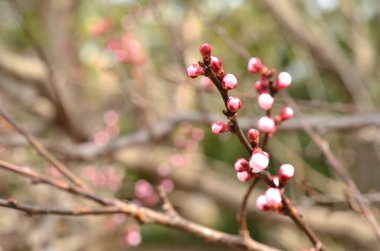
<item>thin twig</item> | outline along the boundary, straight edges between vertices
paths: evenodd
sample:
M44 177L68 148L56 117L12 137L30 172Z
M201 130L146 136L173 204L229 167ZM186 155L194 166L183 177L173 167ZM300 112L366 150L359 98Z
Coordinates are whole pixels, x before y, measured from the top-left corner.
M297 115L296 117L300 124L303 126L304 130L314 142L320 149L330 165L346 185L349 189L350 193L355 199L360 207L364 217L366 217L369 222L374 230L378 239L380 240L380 227L372 211L368 202L362 195L355 183L345 169L342 164L334 154L331 150L328 142L321 138L305 120L304 120L302 112L294 101L287 93L283 93L283 97L286 102L292 107Z
M162 200L162 206L163 210L167 212L173 216L177 216L178 214L170 200L165 190L160 186L158 186L158 188L159 194Z
M248 189L245 193L242 201L241 204L238 215L239 233L244 239L250 239L250 236L249 231L247 225L247 207L249 198L253 190L257 183L258 183L259 179L258 177L255 177L251 183Z
M0 116L5 120L17 131L26 138L29 143L38 153L50 163L63 175L69 180L77 186L87 190L89 189L87 185L78 177L72 172L61 162L52 155L35 137L24 129L2 109L0 105Z
M71 116L69 114L68 109L60 92L58 84L55 77L55 73L50 61L39 44L34 37L30 28L27 24L25 19L25 15L19 5L17 0L7 0L19 16L21 20L21 28L25 36L41 60L45 64L47 71L47 80L50 85L51 92L52 96L51 99L55 105L59 114L63 117L63 121L65 122L65 129L75 137L82 140L84 137L74 126Z
M22 167L6 161L0 160L0 168L6 170L11 171L21 176L26 177L35 183L40 183L49 185L65 191L72 194L78 195L85 198L93 200L102 205L111 205L111 202L104 199L98 196L84 190L70 185L62 181L57 179L51 178L41 175L26 167Z
M308 225L303 221L295 208L292 204L290 200L284 194L282 190L282 203L286 212L287 212L289 216L296 224L299 228L303 230L312 242L314 246L315 249L319 251L323 251L325 250L322 245L322 244L314 233Z
M45 177L34 172L28 168L22 167L0 160L0 168L11 171L28 178L33 181L48 184L60 190L89 199L106 206L104 209L90 209L86 208L74 210L58 209L44 209L32 206L27 206L11 199L7 201L0 200L0 206L8 207L23 211L29 211L33 213L50 214L57 214L74 215L73 210L78 214L86 215L89 214L100 214L123 213L133 217L140 222L156 224L179 230L196 236L206 241L244 250L277 251L279 250L253 240L246 242L239 236L229 234L212 229L187 220L178 215L174 216L168 213L164 213L130 203L121 201L116 199L108 199L82 190L78 188L72 187L61 181L54 179Z

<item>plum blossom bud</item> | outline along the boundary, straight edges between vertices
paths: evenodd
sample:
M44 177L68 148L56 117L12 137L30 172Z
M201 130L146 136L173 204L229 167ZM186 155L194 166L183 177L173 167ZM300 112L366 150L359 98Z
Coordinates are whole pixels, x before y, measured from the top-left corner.
M252 144L257 145L259 142L259 131L255 129L252 128L247 131L247 136L249 140Z
M214 90L214 85L210 79L206 77L203 77L201 80L201 86L205 91L209 91L210 92Z
M257 198L256 203L256 208L262 211L264 211L267 205L267 200L265 195L261 195Z
M219 58L212 56L211 55L211 59L210 68L217 74L215 75L219 75L221 73L222 69L222 62Z
M235 162L234 167L235 171L238 172L248 171L249 169L249 164L247 160L243 158L240 158Z
M272 207L276 207L282 205L282 200L280 190L277 188L270 188L265 192L265 196L267 201L267 205Z
M261 117L258 122L258 127L261 131L266 133L270 133L274 132L276 128L275 121L271 118L267 116L263 116L265 117Z
M227 102L227 107L229 111L230 109L230 111L235 113L239 111L242 106L242 101L237 97L231 97L233 96L229 97L228 101Z
M282 112L281 110L280 116L282 121L289 119L293 117L294 113L293 109L289 107L283 107Z
M213 124L212 122L211 129L214 134L220 134L226 132L230 129L230 125L228 123L218 122L214 122Z
M247 171L243 171L241 172L237 172L237 177L239 181L243 182L247 182L253 178L254 176L253 174Z
M257 73L259 73L263 67L263 66L260 59L255 57L253 57L249 60L248 65L248 72L252 74Z
M197 64L189 64L187 67L187 75L191 78L195 78L202 74L203 69Z
M209 44L205 43L204 43L200 45L199 50L201 55L203 56L207 56L211 55L212 49L212 48Z
M223 77L222 84L223 89L228 90L226 91L233 89L237 87L237 83L238 83L236 76L233 74L227 74Z
M249 164L253 173L258 173L266 169L269 163L269 158L265 154L261 152L256 152L258 153L253 153L250 159Z
M258 94L261 94L267 91L267 88L265 86L263 81L261 80L257 80L255 83L255 89Z
M291 84L292 80L292 79L291 75L287 72L282 72L278 74L275 84L275 86L279 89L287 88Z
M280 166L279 173L279 179L281 186L285 185L289 179L290 180L294 175L294 167L292 165L288 164L284 164Z
M259 105L262 110L266 111L271 109L274 102L274 99L270 94L264 93L260 95L259 96L257 100Z

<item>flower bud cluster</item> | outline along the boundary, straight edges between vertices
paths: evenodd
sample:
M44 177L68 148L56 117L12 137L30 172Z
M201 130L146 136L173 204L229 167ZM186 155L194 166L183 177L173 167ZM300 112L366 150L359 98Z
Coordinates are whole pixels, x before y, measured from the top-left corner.
M255 89L258 94L257 102L261 110L266 111L266 115L262 117L258 120L258 129L269 136L271 136L275 133L277 125L281 124L284 121L291 118L293 115L293 110L289 107L284 107L279 115L273 118L270 116L270 112L273 106L275 100L274 97L276 93L282 89L286 88L291 85L292 78L290 74L286 72L279 73L273 82L274 71L273 69L269 70L264 64L263 66L261 59L254 57L249 60L248 65L248 72L252 74L259 74L259 80L255 84Z
M238 180L242 182L246 182L253 178L255 175L261 172L267 168L269 163L269 155L268 153L263 151L259 148L258 147L253 150L253 152L248 162L245 158L240 158L235 162L234 167L235 171L237 172L237 176Z
M238 80L236 75L229 73L225 73L222 66L222 61L218 57L212 56L212 48L208 43L204 43L200 45L199 51L201 55L203 62L198 62L198 64L189 64L186 70L188 77L192 78L196 78L201 75L204 75L210 79L208 80L202 80L202 86L208 91L212 90L210 83L210 81L222 92L228 96L228 91L235 89L238 85ZM242 102L240 98L233 96L229 96L226 100L226 106L229 114L235 114L240 110L242 106ZM226 132L230 130L230 124L221 122L215 122L211 125L211 129L214 134L220 134Z
M263 195L259 196L256 203L257 208L263 211L275 211L283 214L282 194L284 185L294 176L294 167L289 164L282 165L279 169L278 175L272 177L265 171L269 165L270 157L268 153L262 150L259 146L260 132L265 133L265 139L272 136L276 131L276 127L284 121L293 117L293 110L289 107L283 107L280 113L275 116L271 116L273 105L275 101L274 96L281 90L290 86L292 81L291 75L286 72L281 72L276 77L274 69L269 69L262 63L261 59L253 57L248 61L248 72L252 74L258 74L259 78L255 85L255 89L258 95L257 102L261 110L265 111L265 115L258 120L258 130L252 128L247 131L247 137L252 148L252 153L249 159L240 158L236 160L234 167L238 180L242 182L247 182L261 173L263 178L267 183L270 186ZM230 119L230 123L218 122L212 123L211 129L214 134L220 134L232 130L231 126L235 125L231 118L236 118L235 114L242 108L242 101L237 97L228 95L228 92L236 88L238 84L238 78L233 74L224 72L222 62L219 58L212 55L212 49L209 44L205 43L200 46L199 50L203 61L196 64L189 64L187 68L187 75L191 78L195 78L203 74L208 81L203 80L202 85L207 90L211 90L211 83L216 87L221 94L226 104L227 111L223 112Z
M289 164L283 164L280 168L277 176L272 176L272 181L275 187L269 187L264 194L259 196L256 201L256 206L259 210L264 211L273 211L277 212L281 214L283 209L282 198L282 189L287 182L294 176L294 167Z

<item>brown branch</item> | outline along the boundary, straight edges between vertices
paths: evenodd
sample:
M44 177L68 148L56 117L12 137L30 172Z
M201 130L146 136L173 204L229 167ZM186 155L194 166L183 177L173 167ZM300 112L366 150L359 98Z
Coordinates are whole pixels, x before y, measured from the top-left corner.
M6 170L13 172L19 175L27 178L31 180L32 182L46 184L75 195L79 195L80 196L94 201L102 205L111 205L111 202L84 190L70 185L64 182L57 179L47 177L39 174L26 167L22 167L6 161L0 160L0 168Z
M367 219L372 226L376 234L378 239L380 240L380 227L372 211L371 210L367 200L364 198L354 182L341 163L331 150L328 142L323 139L304 121L302 112L292 98L286 93L284 93L283 97L289 104L294 110L297 115L296 117L300 124L303 126L304 130L314 142L320 149L323 154L330 165L346 185L349 189L350 193L355 199L360 207L363 214Z
M46 68L46 72L47 82L50 87L52 100L57 110L56 118L73 138L81 141L87 138L86 137L83 132L81 132L79 128L74 125L73 120L70 115L69 108L66 101L62 95L63 91L58 84L55 74L54 70L49 60L41 46L38 44L25 20L25 15L19 5L17 0L7 0L13 9L18 15L20 19L20 25L23 32L25 36L41 60L44 64Z
M30 145L44 158L56 168L63 175L69 180L77 186L87 190L89 189L85 183L65 166L65 165L53 156L35 137L24 129L4 111L0 105L0 116L5 120L17 131L26 138Z
M242 130L242 129L239 124L237 113L235 113L229 110L227 106L227 102L229 97L228 95L228 91L227 91L222 88L222 84L215 74L210 68L206 68L205 71L205 76L209 77L210 79L214 84L217 88L224 102L224 104L226 108L225 114L232 125L231 132L235 134L238 138L241 143L248 152L248 153L252 153L252 148Z
M277 251L277 249L252 240L246 242L239 236L224 233L189 221L178 215L174 215L167 213L158 212L148 208L142 207L129 203L114 199L107 199L74 187L71 187L65 183L58 180L45 177L34 172L28 168L21 167L11 163L0 160L0 168L11 171L28 178L35 182L47 184L66 192L86 198L97 202L107 207L98 209L80 208L72 210L62 209L45 209L16 202L12 199L7 201L0 200L0 206L8 207L26 212L30 212L36 214L48 214L71 215L91 215L100 214L123 213L133 217L140 222L145 223L157 224L186 232L194 235L204 240L211 242L245 250Z
M374 107L370 93L363 82L362 78L355 67L334 40L325 32L316 25L307 20L304 19L297 10L293 3L273 0L264 0L263 2L278 24L285 30L287 34L290 34L295 41L308 48L321 63L323 65L334 72L341 80L344 84L345 88L348 92L357 106L357 109L361 110Z
M283 191L281 191L282 195L282 202L285 211L288 215L295 223L309 238L312 242L316 250L322 251L326 250L322 247L322 244L309 226L304 222L299 214L289 199L284 195Z
M248 188L243 197L243 199L241 203L238 215L239 233L245 240L251 239L247 225L247 211L248 211L247 207L249 198L254 188L259 180L259 178L255 177Z

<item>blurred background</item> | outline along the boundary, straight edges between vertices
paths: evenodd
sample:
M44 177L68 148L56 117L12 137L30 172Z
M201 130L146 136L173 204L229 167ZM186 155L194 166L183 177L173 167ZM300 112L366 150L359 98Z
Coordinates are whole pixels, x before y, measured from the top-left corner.
M237 181L233 165L236 159L247 156L244 149L233 135L212 135L209 128L210 121L224 120L222 114L223 104L217 92L203 78L189 79L186 75L186 65L201 60L198 48L203 41L213 45L213 54L222 59L225 72L238 75L239 87L231 92L243 99L243 108L239 114L244 130L252 127L263 113L256 104L257 95L253 87L258 76L247 74L247 61L252 56L260 57L267 67L291 73L294 82L287 92L294 98L308 123L325 139L368 200L372 201L372 210L378 215L380 180L379 158L380 92L380 3L376 0L312 0L274 1L223 0L185 1L163 0L142 1L126 0L0 0L0 105L19 123L38 138L52 152L100 194L134 201L142 205L159 209L159 198L154 186L160 185L167 191L174 205L185 217L210 227L237 234L236 213L247 185ZM358 206L350 200L345 186L330 167L316 144L310 139L295 118L281 126L269 143L271 158L270 171L275 173L281 163L290 163L296 167L296 178L287 185L287 194L329 250L379 250L380 246L370 225L358 212ZM223 247L206 243L187 234L154 225L139 226L134 220L122 215L74 217L46 216L31 216L5 208L0 208L0 250L9 251L24 250L43 251L80 250L228 250ZM261 185L256 188L249 205L249 227L253 238L285 250L298 250L310 246L308 239L288 218L270 213L258 213L253 202L266 187ZM45 206L74 207L90 203L42 185L33 185L16 175L0 170L0 196ZM0 158L57 178L62 178L5 121L0 119ZM278 113L285 104L279 95L273 112Z

